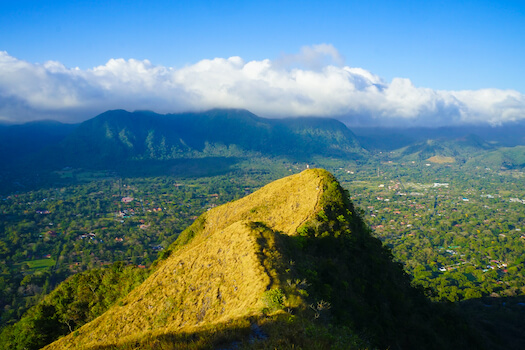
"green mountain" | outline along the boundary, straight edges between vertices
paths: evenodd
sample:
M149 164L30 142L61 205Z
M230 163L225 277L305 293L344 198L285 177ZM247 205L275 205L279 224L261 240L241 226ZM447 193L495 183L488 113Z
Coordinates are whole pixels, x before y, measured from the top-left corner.
M449 140L445 139L435 140L430 139L425 141L412 144L389 153L389 157L401 161L409 161L445 163L456 163L470 167L478 167L480 166L495 169L521 169L525 167L525 146L503 147L496 146L475 135L471 134L466 136Z
M477 166L482 166L494 169L498 169L502 168L507 169L521 169L525 167L525 146L516 146L514 147L502 147L491 151L473 158L467 162L468 165Z
M271 119L261 118L245 110L224 110L216 109L205 112L162 115L145 111L128 112L123 110L108 111L83 123L57 147L48 153L58 155L52 158L47 158L54 166L111 167L131 161L164 160L215 157L248 157L257 155L272 156L284 156L296 160L307 160L316 155L332 157L360 157L364 153L352 132L342 123L333 119L315 118Z
M390 152L390 156L399 160L406 161L424 161L447 162L452 162L464 164L474 157L484 154L496 148L478 136L470 134L463 137L452 139L430 139L420 142L413 143L397 150Z
M466 323L448 308L428 302L420 291L411 287L409 279L399 264L393 262L389 250L373 237L346 193L331 174L323 170L313 169L274 182L246 197L213 209L200 216L163 254L148 278L100 316L49 345L44 349L149 349L271 349L280 348L325 349L354 349L369 348L414 349L483 348ZM55 322L65 321L51 312L48 317ZM89 288L82 287L83 293L89 294ZM68 319L75 317L73 308ZM91 303L88 310L97 309Z
M441 127L434 128L430 127L373 127L351 126L352 131L355 133L359 141L363 147L369 150L393 150L404 147L413 143L423 142L428 139L437 140L453 140L462 138L468 135L475 135L487 141L492 145L500 147L513 147L519 145L525 145L525 123L522 121L516 121L497 126L483 125L464 125Z

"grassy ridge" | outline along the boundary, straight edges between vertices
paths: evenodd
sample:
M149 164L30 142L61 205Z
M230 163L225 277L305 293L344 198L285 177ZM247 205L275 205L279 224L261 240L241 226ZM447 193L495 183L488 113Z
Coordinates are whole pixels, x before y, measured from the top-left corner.
M183 233L157 264L156 271L141 285L101 316L69 335L50 345L45 349L135 349L154 348L173 349L254 348L263 349L286 348L327 349L380 348L403 349L483 348L467 324L448 308L429 303L420 291L412 288L408 277L399 265L392 262L391 252L373 237L344 191L334 177L325 171L314 169L279 180L244 198L208 211Z
M123 344L156 335L178 332L195 332L204 325L226 322L258 314L264 305L261 299L264 292L271 288L275 277L260 261L264 250L260 232L254 230L251 223L262 222L273 230L293 235L298 228L314 215L321 191L325 172L312 170L298 175L279 180L242 199L216 208L206 213L187 229L165 254L167 258L158 264L157 269L148 280L123 299L121 305L115 307L89 324L49 348L64 348L82 345L87 348L97 345Z

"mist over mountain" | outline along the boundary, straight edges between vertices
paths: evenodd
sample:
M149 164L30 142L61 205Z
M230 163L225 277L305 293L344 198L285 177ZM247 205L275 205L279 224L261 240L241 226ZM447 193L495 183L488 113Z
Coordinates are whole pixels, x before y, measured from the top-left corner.
M28 63L0 50L0 119L15 121L56 118L62 121L80 122L101 111L122 108L129 110L155 110L163 113L207 110L214 108L241 108L250 110L263 117L280 118L284 116L298 116L338 118L347 122L356 120L365 125L388 126L402 125L406 126L497 125L523 120L525 109L525 96L521 91L490 88L474 90L436 90L415 85L408 77L393 77L389 81L363 68L345 65L342 56L332 44L319 44L302 48L300 53L273 60L268 59L247 61L238 56L202 60L180 68L157 65L148 60L113 58L101 65L88 69L70 68L57 61L49 61L42 64Z

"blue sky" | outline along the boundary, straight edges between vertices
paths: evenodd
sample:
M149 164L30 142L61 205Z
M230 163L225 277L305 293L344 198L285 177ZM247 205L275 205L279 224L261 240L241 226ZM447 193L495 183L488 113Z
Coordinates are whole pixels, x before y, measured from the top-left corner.
M360 68L381 79L381 84L390 88L395 79L409 79L413 88L440 91L478 91L483 89L514 90L511 100L500 95L495 103L500 107L502 101L514 111L502 121L519 119L514 112L524 110L525 76L525 1L260 1L19 1L0 1L0 51L5 51L4 62L24 62L37 69L49 61L59 62L67 70L77 67L83 72L106 64L112 59L147 61L153 66L174 70L193 67L203 60L226 59L235 56L242 58L243 63L271 61L273 67L280 65L288 70L317 71L326 66ZM8 78L0 73L0 91L8 102L0 103L0 118L13 120L13 113L25 114L19 120L30 119L30 113L43 117L53 115L82 114L81 119L98 110L92 106L84 111L79 106L59 108L57 101L40 106L15 94L16 77L11 74ZM498 123L496 116L479 118L481 105L470 107L464 95L479 102L483 97L466 94L454 95L439 100L448 107L452 98L458 99L477 115L472 117ZM350 113L363 114L367 106L352 106L327 115ZM369 115L392 114L404 118L398 107L371 111ZM172 109L197 108L198 101L172 103ZM301 110L285 109L280 114L289 115L309 114ZM93 90L94 78L76 77L74 81L81 80ZM46 74L52 77L60 89L57 73L46 68ZM243 97L236 96L237 102L233 107L251 107L249 103L238 103ZM459 113L446 108L438 111L441 117L448 113ZM280 113L261 110L262 115L274 116ZM100 107L117 107L115 100ZM15 104L24 105L24 111L18 110ZM213 102L207 101L202 108L212 106ZM61 71L62 75L71 75L70 71ZM169 103L160 109L169 110ZM368 84L377 85L373 78ZM421 111L428 114L426 106ZM420 94L429 90L417 90Z

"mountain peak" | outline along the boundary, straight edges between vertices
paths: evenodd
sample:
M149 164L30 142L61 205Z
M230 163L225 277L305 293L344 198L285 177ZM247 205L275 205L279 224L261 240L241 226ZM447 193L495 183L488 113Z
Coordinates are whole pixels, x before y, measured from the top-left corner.
M199 348L236 348L238 344L251 349L254 341L262 342L261 348L296 348L315 349L370 347L401 349L462 347L465 337L461 327L449 327L443 312L428 303L420 292L412 288L401 267L393 262L390 252L376 239L371 237L368 229L350 201L348 195L330 173L320 169L311 169L276 181L241 199L210 210L199 217L162 255L153 273L140 285L102 315L69 335L49 345L45 349L81 348L86 349ZM365 340L356 334L366 334Z
M297 235L297 229L313 218L320 209L321 198L328 182L334 179L328 172L318 169L311 169L298 174L278 180L241 199L213 209L199 217L194 224L185 230L169 250L169 257L160 263L157 269L145 282L126 297L119 306L114 307L100 317L78 330L76 336L71 335L49 346L53 349L82 346L86 348L97 345L102 337L105 344L119 344L142 337L145 330L154 335L166 332L194 331L202 325L257 315L264 306L263 297L264 293L279 284L276 272L265 266L263 250L275 244L275 238L266 235L262 231L288 235Z

